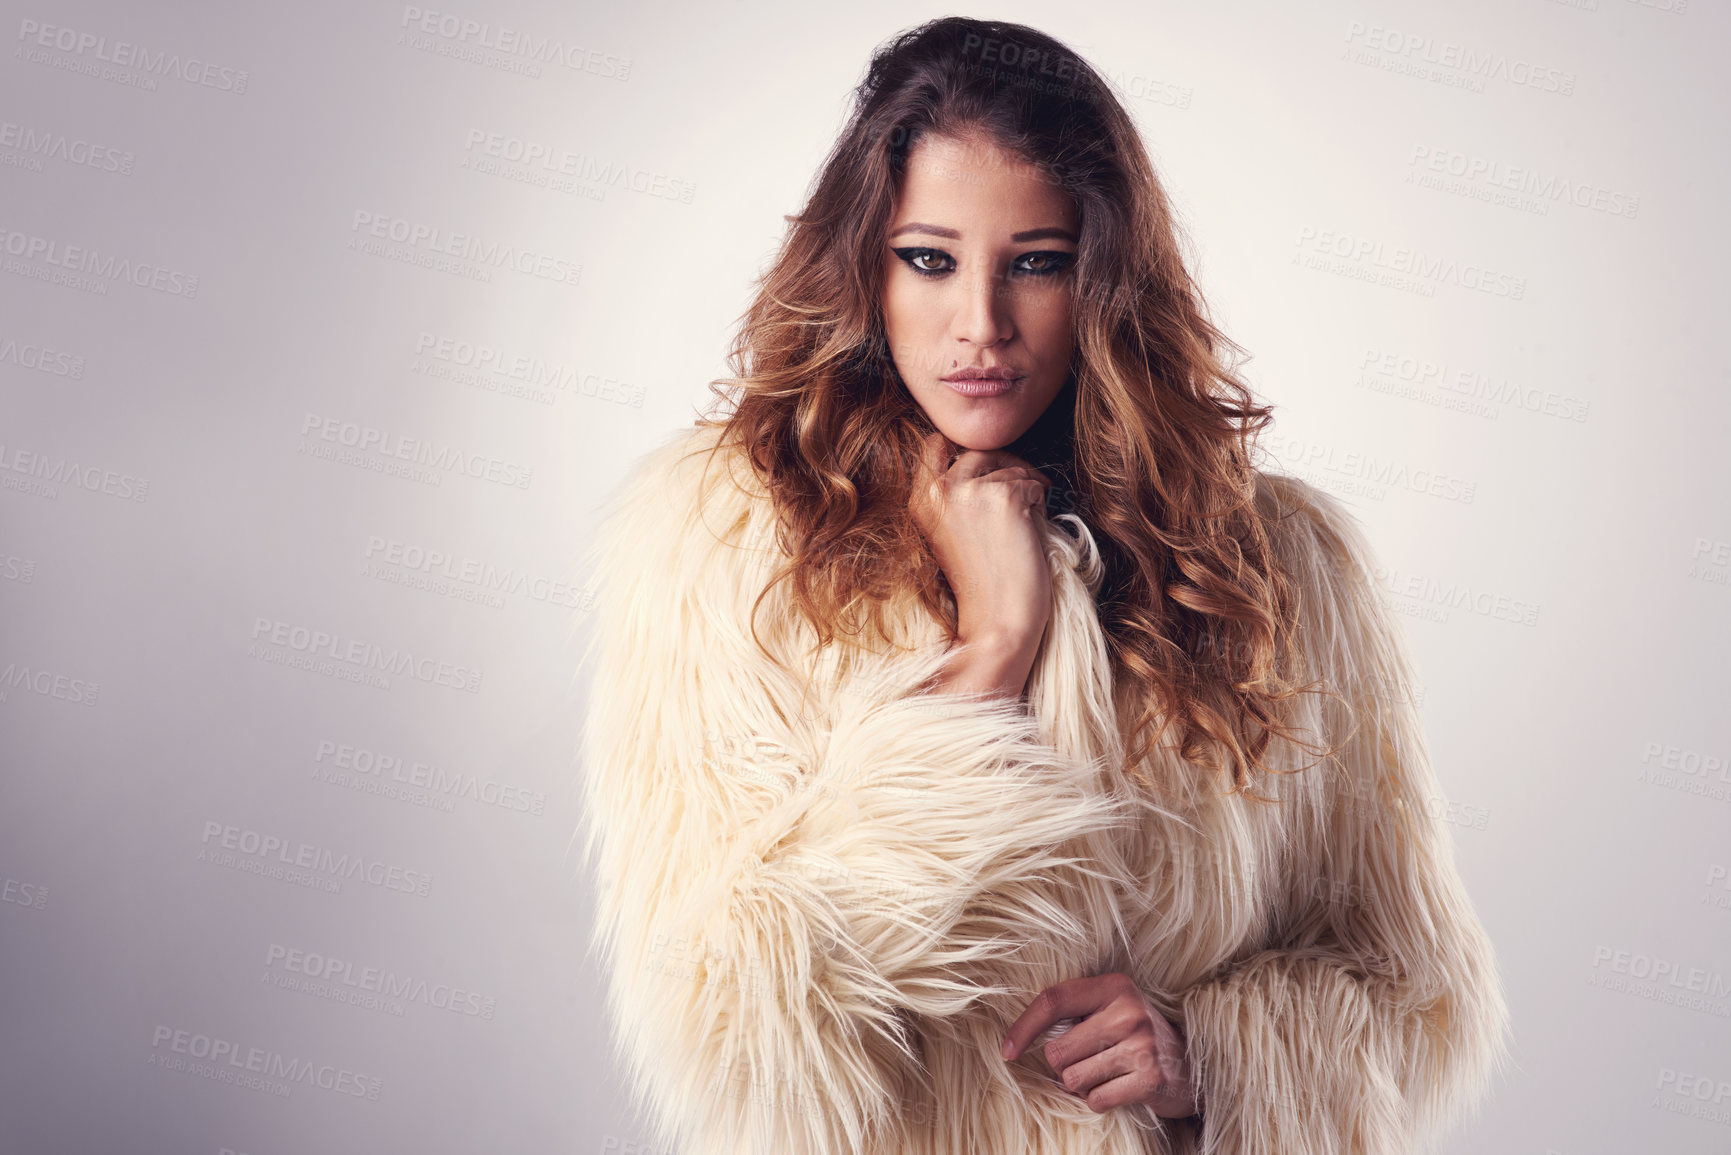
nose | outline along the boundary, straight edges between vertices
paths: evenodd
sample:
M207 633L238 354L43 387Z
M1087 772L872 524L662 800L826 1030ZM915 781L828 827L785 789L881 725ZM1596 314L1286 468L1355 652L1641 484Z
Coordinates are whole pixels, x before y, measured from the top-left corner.
M957 340L988 347L1009 339L1015 333L1009 303L1001 289L1000 278L987 269L956 277L953 282L958 295L952 320L952 336Z

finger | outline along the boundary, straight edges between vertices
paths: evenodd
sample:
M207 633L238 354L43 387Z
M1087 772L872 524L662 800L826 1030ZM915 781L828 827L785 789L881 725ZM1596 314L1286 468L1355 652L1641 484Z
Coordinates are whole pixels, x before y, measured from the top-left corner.
M922 466L936 475L946 473L957 448L941 430L934 430L922 436L920 446L920 457Z
M1033 466L1025 465L1010 465L977 476L972 480L989 481L1003 481L1026 480L1036 482L1044 486L1050 486L1050 481L1044 473Z
M1114 1109L1139 1104L1148 1106L1155 1115L1165 1118L1183 1118L1195 1112L1186 1108L1189 1104L1188 1097L1182 1094L1167 1094L1161 1085L1150 1086L1150 1078L1137 1070L1097 1084L1083 1096L1088 1106L1095 1114L1105 1114Z
M1194 1084L1178 1083L1169 1080L1161 1085L1146 1099L1153 1108L1156 1115L1167 1118L1186 1118L1203 1112L1198 1091Z
M1019 487L1018 496L1025 501L1027 505L1038 513L1044 513L1046 493L1049 487L1049 483L1037 480L1026 480L1014 483Z
M1026 460L1005 450L966 450L960 453L950 468L952 477L969 478L977 477L1011 467L1033 468Z
M1002 1053L1006 1060L1012 1060L1019 1056L1036 1037L1063 1018L1084 1018L1109 1001L1112 995L1095 977L1063 981L1048 987L1039 994L1006 1033Z
M994 509L1017 510L1025 508L1032 510L1035 518L1043 518L1045 512L1047 487L1046 483L1032 479L1013 479L995 480L996 474L983 479L975 479L967 485L951 491L958 503L965 505L980 503Z
M1121 1000L1114 1000L1101 1007L1061 1035L1043 1044L1042 1054L1054 1071L1060 1073L1066 1068L1093 1058L1131 1040L1139 1034L1146 1023L1145 1017L1137 1015L1133 1008Z
M1164 1083L1156 1063L1145 1047L1127 1041L1085 1059L1072 1063L1058 1071L1060 1081L1067 1090L1087 1100L1091 1109L1100 1112L1115 1107L1152 1098ZM1179 1099L1168 1096L1164 1101L1175 1105Z
M1038 506L1043 508L1049 483L1031 467L1013 467L986 474L953 484L949 491L965 504L976 502L1002 502L1007 507Z

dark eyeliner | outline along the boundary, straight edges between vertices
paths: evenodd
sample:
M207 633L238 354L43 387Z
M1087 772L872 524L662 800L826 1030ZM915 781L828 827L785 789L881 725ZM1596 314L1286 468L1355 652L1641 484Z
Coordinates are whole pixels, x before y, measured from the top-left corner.
M1022 254L1015 259L1018 263L1031 257L1048 258L1048 267L1040 269L1023 269L1017 270L1027 275L1043 277L1058 275L1072 266L1078 254L1062 251L1038 251Z
M919 256L928 254L949 261L953 267L954 262L952 257L941 250L927 247L892 248L896 256L909 266L911 270L922 276L935 277L951 271L951 268L933 269L925 269L913 264L913 260Z

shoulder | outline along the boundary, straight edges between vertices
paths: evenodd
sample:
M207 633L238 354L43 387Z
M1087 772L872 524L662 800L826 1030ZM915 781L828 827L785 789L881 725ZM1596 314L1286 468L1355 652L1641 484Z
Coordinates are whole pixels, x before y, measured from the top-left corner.
M777 536L773 505L742 450L728 446L717 427L699 425L668 434L634 458L602 500L598 519L580 562L591 611L583 618L599 663L614 678L620 665L670 661L670 653L720 666L754 661L758 645L776 646L785 583L774 582L784 563Z
M724 441L720 426L698 425L675 430L636 457L602 503L593 548L595 563L607 569L635 561L645 565L723 544L742 545L766 508L769 496L742 452Z
M703 505L732 496L745 499L754 491L752 470L737 449L724 443L720 426L697 425L681 428L666 434L632 460L604 506L604 517L612 518L617 510L628 507L641 514L651 507L687 516Z
M1297 598L1298 637L1312 670L1342 689L1356 683L1407 677L1404 635L1378 589L1378 557L1357 517L1336 497L1299 478L1257 471L1256 503L1273 545L1276 563L1294 585Z
M1300 478L1257 470L1256 505L1272 542L1276 563L1298 587L1302 597L1301 616L1329 618L1351 613L1374 616L1382 601L1376 592L1378 558L1358 518L1335 496Z
M1313 579L1336 583L1370 578L1374 569L1374 553L1356 516L1335 496L1300 478L1257 470L1256 475L1256 505L1273 542L1278 558L1293 570Z

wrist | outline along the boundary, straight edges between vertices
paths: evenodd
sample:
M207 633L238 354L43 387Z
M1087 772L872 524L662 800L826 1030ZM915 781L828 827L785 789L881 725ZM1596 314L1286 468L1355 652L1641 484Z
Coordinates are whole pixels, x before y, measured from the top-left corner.
M958 615L955 646L967 645L977 652L992 655L1031 654L1037 649L1046 627L1046 621L1021 620L1016 616L1001 614L985 617L962 610Z
M972 652L998 657L1027 653L1031 653L1037 649L1043 630L998 623L972 629L959 629L954 645L958 647L967 646Z
M1019 698L1024 692L1039 642L1039 635L1030 636L1023 632L995 630L984 634L959 636L951 647L955 657L939 680L939 688L950 691Z

